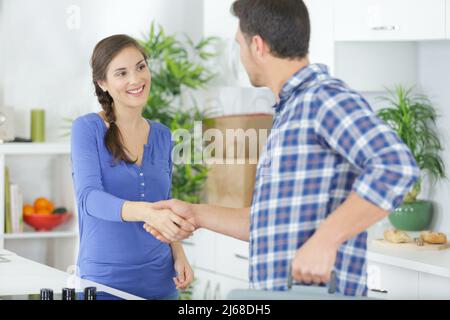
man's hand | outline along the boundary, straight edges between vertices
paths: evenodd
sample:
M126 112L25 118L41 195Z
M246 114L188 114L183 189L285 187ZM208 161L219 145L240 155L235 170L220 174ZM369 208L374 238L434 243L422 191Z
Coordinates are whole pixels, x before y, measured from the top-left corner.
M192 204L180 200L174 199L169 200L157 202L153 204L153 208L159 210L171 210L174 214L178 215L180 220L184 221L195 228L191 232L198 228L198 224L196 220ZM185 239L192 235L192 233L184 233L183 236L176 240L167 236L159 231L158 229L147 223L143 226L146 231L150 233L161 242L168 243Z
M310 284L312 283L317 284L328 283L330 280L330 276L334 266L338 249L338 245L316 233L301 247L297 251L293 261L292 262L292 276L294 281Z

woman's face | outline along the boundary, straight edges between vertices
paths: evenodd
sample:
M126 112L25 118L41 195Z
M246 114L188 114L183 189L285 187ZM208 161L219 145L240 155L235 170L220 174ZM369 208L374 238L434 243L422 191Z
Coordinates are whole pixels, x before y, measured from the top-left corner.
M120 51L114 59L110 63L107 70L105 81L99 81L99 84L102 89L108 91L114 101L115 107L141 108L146 104L149 94L151 82L151 76L145 60L141 52L136 47L128 47Z

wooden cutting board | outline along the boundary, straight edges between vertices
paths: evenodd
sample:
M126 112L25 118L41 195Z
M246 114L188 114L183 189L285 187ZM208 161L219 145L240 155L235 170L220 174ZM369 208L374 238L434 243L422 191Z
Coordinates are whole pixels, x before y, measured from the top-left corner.
M390 248L399 248L413 250L421 251L426 250L442 250L449 249L450 247L450 241L446 244L428 244L426 243L422 246L418 246L415 242L405 243L392 243L383 239L376 239L371 242L375 245Z

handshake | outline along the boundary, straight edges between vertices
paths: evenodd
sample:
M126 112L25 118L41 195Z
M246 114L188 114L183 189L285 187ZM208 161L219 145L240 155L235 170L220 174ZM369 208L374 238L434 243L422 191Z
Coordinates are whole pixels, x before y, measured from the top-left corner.
M151 205L151 214L146 215L144 219L144 229L160 241L168 244L176 241L180 241L191 236L194 231L199 228L199 226L195 218L194 210L192 204L178 200L173 199L164 201L156 202Z

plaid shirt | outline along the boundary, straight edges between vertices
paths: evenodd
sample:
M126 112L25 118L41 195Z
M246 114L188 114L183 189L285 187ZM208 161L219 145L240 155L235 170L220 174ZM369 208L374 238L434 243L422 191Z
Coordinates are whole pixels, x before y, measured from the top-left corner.
M289 79L282 89L279 102L275 107L275 115L272 130L258 164L251 214L250 247L250 264L249 273L251 289L286 290L289 266L297 250L310 238L320 225L348 196L353 191L363 198L387 211L391 211L402 203L403 196L411 188L419 173L416 163L410 151L393 131L373 113L368 103L362 96L348 88L343 82L330 76L325 65L313 64L300 70ZM334 268L337 276L337 292L347 295L366 295L366 246L367 232L362 232L339 247Z

